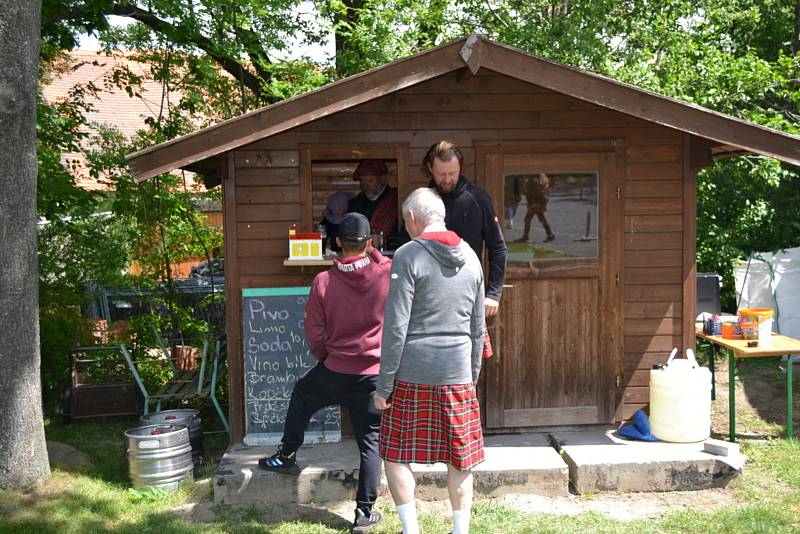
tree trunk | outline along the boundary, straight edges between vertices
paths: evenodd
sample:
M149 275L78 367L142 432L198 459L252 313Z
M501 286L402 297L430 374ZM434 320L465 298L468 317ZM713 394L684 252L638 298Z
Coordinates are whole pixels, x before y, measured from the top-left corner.
M0 241L2 248L0 255L0 488L23 489L49 476L50 471L45 441L41 396L39 339L36 186L37 166L36 143L36 95L40 26L40 0L0 0Z
M338 77L345 77L356 73L348 71L349 65L352 61L343 61L346 54L356 52L349 36L358 23L360 10L363 8L364 0L344 0L343 4L345 9L335 11L333 16L335 35L336 69Z

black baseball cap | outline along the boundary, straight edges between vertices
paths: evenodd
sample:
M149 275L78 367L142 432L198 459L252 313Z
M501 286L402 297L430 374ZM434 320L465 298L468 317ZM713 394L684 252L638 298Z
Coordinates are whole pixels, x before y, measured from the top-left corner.
M371 234L370 225L368 219L361 213L352 212L344 215L337 231L338 237L344 241L359 243L370 238Z

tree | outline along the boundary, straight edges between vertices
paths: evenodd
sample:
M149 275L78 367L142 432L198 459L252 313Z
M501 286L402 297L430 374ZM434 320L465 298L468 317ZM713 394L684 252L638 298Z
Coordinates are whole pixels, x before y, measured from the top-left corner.
M37 158L36 153L36 95L39 48L40 1L0 0L0 129L0 184L3 194L0 198L0 234L4 249L0 259L0 392L0 488L25 488L50 475L45 439L41 405L38 317L36 201Z
M75 177L66 166L63 155L84 152L93 141L96 128L86 120L93 108L85 101L86 94L95 95L105 90L88 84L73 87L65 99L49 103L39 93L37 112L37 141L38 175L37 183L39 300L40 351L42 366L42 393L46 410L52 406L67 385L70 367L69 350L79 341L83 343L90 341L80 334L88 330L86 321L78 311L91 302L86 288L117 286L121 280L122 273L128 263L128 244L121 236L124 223L109 212L105 192L84 190L77 185ZM45 85L49 71L67 69L70 65L61 66L60 59L54 62L43 59L40 63L40 85ZM89 168L94 175L107 178L93 163Z
M271 95L270 87L275 73L274 52L286 50L295 34L303 34L310 40L318 39L298 14L299 0L161 0L157 2L134 0L46 0L43 11L43 37L50 46L63 49L70 49L76 46L79 34L98 31L102 34L111 30L107 18L112 15L127 17L138 23L125 32L129 37L137 34L140 39L147 33L157 36L162 46L169 42L173 50L209 59L240 84L242 93L248 92L258 106L281 100Z

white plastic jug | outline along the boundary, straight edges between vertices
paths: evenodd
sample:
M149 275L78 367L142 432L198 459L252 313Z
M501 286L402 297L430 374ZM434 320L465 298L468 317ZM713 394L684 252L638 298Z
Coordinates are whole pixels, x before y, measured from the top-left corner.
M650 420L652 433L662 441L684 443L703 441L709 437L711 426L711 374L707 368L699 366L691 349L686 350L687 359L673 359L678 351L674 348L665 367L657 369L652 369L650 373Z

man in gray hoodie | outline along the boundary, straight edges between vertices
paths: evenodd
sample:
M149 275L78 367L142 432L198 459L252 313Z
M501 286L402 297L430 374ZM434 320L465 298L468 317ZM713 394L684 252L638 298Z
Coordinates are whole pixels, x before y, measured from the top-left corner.
M470 246L453 232L447 230L444 223L445 208L440 196L433 189L421 188L411 193L402 206L402 215L412 240L398 249L394 255L381 344L381 362L377 388L374 397L376 407L384 411L381 424L379 447L390 489L406 534L419 534L414 498L415 482L409 463L444 463L448 465L448 489L454 516L454 534L468 533L472 498L472 467L484 460L480 414L475 389L480 369L485 335L483 271L480 261Z

